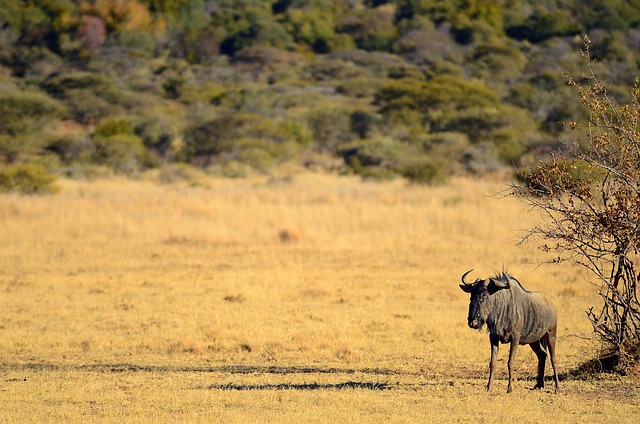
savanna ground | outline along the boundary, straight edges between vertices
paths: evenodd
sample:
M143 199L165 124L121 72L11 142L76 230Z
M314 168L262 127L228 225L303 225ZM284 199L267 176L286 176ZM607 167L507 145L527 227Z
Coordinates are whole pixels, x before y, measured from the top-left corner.
M196 184L111 179L92 182L62 181L59 194L41 197L0 196L0 421L9 422L494 422L637 422L640 417L640 383L636 377L574 378L569 371L595 354L585 310L599 301L595 289L570 265L536 266L545 257L533 246L515 247L520 233L538 220L514 200L492 197L507 186L504 180L455 179L442 187L416 187L403 182L367 183L355 178L302 174L289 179L202 180ZM506 395L506 346L502 346L495 392L485 393L489 352L488 335L466 327L468 296L457 287L462 273L473 267L472 278L494 274L506 266L528 289L547 293L557 306L559 318L558 358L562 392L555 396L549 379L545 390L534 391L535 357L527 346L519 350L514 394Z

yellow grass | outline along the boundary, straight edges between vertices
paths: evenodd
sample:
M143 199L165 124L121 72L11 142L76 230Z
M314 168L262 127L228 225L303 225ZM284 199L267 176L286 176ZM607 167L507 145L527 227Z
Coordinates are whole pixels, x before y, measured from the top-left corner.
M535 224L537 217L524 211L513 199L499 200L490 196L505 188L505 182L457 179L442 187L414 187L399 181L372 184L354 178L299 174L290 180L249 179L235 180L202 179L198 184L160 184L145 180L62 181L59 195L40 197L0 196L0 421L11 422L266 422L357 422L544 421L637 422L640 412L637 379L573 380L565 373L594 354L584 310L599 301L594 289L570 265L536 267L544 257L534 246L515 247L519 232ZM461 273L475 267L472 278L497 273L504 265L529 289L547 293L559 310L558 362L563 377L562 394L555 396L548 390L534 392L535 357L527 346L519 350L516 388L505 396L506 348L501 349L497 389L485 394L489 350L488 335L466 327L468 297L457 287Z

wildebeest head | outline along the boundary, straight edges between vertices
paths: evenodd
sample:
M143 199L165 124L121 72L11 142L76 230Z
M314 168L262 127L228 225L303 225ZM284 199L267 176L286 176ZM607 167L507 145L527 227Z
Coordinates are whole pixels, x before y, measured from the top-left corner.
M460 288L471 295L468 317L468 326L474 329L481 329L486 322L488 316L491 311L491 304L490 297L502 289L510 289L509 281L501 281L493 278L483 279L476 279L474 283L469 283L465 281L465 277L473 270L468 270L462 277L462 284L460 284Z

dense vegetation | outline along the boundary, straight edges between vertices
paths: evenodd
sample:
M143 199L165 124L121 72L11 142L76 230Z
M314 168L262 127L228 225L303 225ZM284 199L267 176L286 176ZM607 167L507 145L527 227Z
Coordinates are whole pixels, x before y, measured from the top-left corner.
M614 82L619 91L610 91L624 101L640 65L640 0L553 0L542 2L524 0L173 0L4 0L0 15L0 176L48 172L84 178L105 169L128 174L152 167L160 167L167 178L175 178L187 163L226 176L242 176L255 171L269 173L287 161L381 178L401 175L418 182L435 182L459 172L482 174L499 168L529 166L568 136L560 121L579 120L585 112L562 73L581 75L581 34L588 34L593 42L591 56L607 66L597 70L605 81Z

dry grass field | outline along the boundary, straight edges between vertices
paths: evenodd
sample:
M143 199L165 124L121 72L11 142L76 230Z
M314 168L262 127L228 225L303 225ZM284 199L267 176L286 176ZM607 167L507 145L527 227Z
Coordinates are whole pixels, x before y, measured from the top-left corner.
M640 415L640 381L635 377L576 379L568 372L595 353L584 310L599 301L595 291L571 265L537 266L544 256L533 246L515 247L519 234L538 220L514 200L491 197L506 187L505 182L456 179L441 187L415 187L402 182L368 183L356 178L304 174L284 179L257 178L238 180L201 179L198 183L160 184L149 179L134 180L62 181L59 194L40 197L0 195L0 422L544 422L638 422ZM457 287L462 273L474 267L471 278L493 275L505 266L530 290L546 292L559 311L558 361L562 380L560 395L553 394L551 380L545 390L534 391L535 358L528 346L519 349L515 392L506 396L506 345L501 350L496 391L485 393L489 354L488 335L466 327L468 296Z

